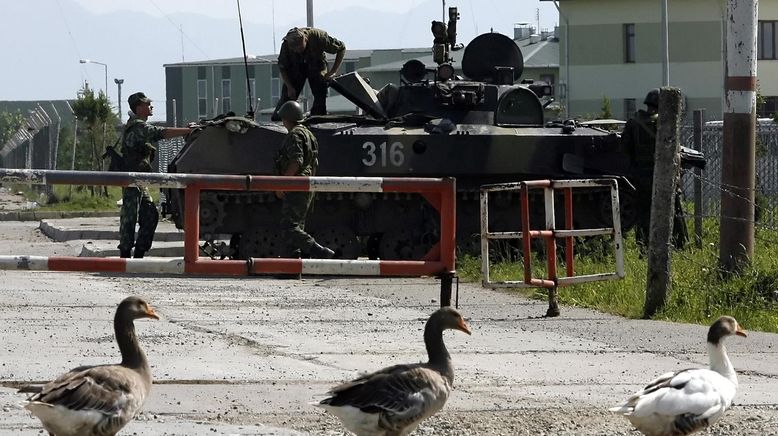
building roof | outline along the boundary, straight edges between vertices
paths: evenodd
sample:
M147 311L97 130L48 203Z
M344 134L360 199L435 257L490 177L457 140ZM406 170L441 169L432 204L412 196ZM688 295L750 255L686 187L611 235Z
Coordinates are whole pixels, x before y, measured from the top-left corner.
M163 64L163 67L181 67L204 66L225 66L239 64L243 64L245 58L241 57L226 58L209 60L193 61L175 63ZM247 60L249 64L271 64L277 62L278 54L267 54L257 56L253 55L249 55ZM347 50L343 60L354 60L371 56L374 50ZM336 55L326 54L328 60L333 60Z
M541 68L559 68L559 44L557 40L549 39L531 44L530 38L526 38L522 40L515 41L520 48L524 59L524 69ZM360 68L359 71L367 73L374 72L399 72L406 60L400 60L383 64ZM461 71L461 62L465 50L450 51L450 54L453 59L453 64L457 70ZM433 60L432 54L416 58L424 63L427 68L434 68L437 66Z

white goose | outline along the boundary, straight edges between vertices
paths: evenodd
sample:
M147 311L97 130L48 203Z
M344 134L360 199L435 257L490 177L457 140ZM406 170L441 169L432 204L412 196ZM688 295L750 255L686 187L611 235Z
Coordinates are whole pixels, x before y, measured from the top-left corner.
M471 335L470 329L460 314L453 308L445 307L438 310L431 315L425 326L424 339L430 362L413 364L391 366L335 387L329 392L331 396L316 404L337 416L346 428L360 436L405 436L416 428L420 422L442 409L452 389L454 375L450 356L443 342L442 335L443 330L456 329Z
M667 373L653 381L642 390L631 396L625 403L609 410L625 415L640 432L648 436L685 436L703 429L715 423L732 404L738 385L736 374L727 354L723 341L728 336L736 335L745 337L746 333L732 316L722 316L710 326L707 338L707 345L711 369L690 369Z
M122 358L121 364L77 367L41 387L24 387L19 392L36 392L24 406L42 421L43 426L51 436L113 436L139 412L151 387L152 381L148 362L138 343L133 321L140 318L160 319L153 309L139 297L128 297L119 304L114 319L114 330Z

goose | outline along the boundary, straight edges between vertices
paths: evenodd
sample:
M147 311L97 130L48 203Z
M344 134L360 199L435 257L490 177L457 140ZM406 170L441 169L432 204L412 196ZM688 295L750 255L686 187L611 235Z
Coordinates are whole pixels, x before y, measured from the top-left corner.
M736 374L722 341L727 337L735 335L746 337L746 332L732 316L722 316L710 326L707 337L707 346L709 355L710 369L688 369L664 374L650 383L642 390L631 396L626 402L609 410L625 415L638 431L647 436L685 436L703 429L715 423L732 404L738 385Z
M338 417L346 428L360 436L405 436L416 428L420 422L442 409L452 389L454 374L450 356L443 341L442 332L448 328L471 334L471 330L459 312L450 307L443 307L432 314L425 325L424 338L429 360L427 363L405 364L391 366L363 376L335 387L327 393L331 396L313 405L321 407Z
M114 329L122 360L120 364L115 364L77 367L41 387L24 387L19 391L34 393L23 406L39 419L50 436L112 436L127 424L140 410L151 387L152 379L147 359L138 342L133 321L140 318L160 319L153 308L141 298L131 296L123 300L118 306L114 319Z

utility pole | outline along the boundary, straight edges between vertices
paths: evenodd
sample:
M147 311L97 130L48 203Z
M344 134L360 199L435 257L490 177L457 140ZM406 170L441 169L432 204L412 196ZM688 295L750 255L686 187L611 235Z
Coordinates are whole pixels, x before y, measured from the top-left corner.
M662 15L662 86L670 86L670 47L667 17L667 0L660 0L662 3L662 7L661 11Z
M307 23L307 27L314 27L313 5L313 0L307 0Z
M757 57L756 46L758 11L758 0L728 0L726 17L727 27L727 76L725 80L726 101L723 122L723 147L721 177L722 186L727 187L721 191L720 246L719 263L721 268L728 273L738 272L753 256L754 242L755 150Z
M658 111L659 115L656 138L655 163L653 177L653 186L649 234L647 286L644 310L644 318L650 318L665 305L671 288L670 274L671 268L670 251L674 213L675 190L679 176L680 164L679 126L682 101L682 95L679 89L670 87L663 87L660 91Z

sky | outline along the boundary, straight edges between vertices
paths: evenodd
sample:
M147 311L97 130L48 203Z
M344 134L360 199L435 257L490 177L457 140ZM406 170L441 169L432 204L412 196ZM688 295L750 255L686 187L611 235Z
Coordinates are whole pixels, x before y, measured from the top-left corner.
M0 70L0 100L48 100L73 98L85 81L98 90L104 90L107 69L109 99L115 104L118 99L114 78L124 78L122 101L131 92L141 89L158 101L165 98L164 64L189 61L243 56L242 52L236 0L26 0L4 2L0 23L0 37L4 42L5 67ZM431 46L429 22L443 17L443 0L314 0L314 24L341 38L350 49L425 47ZM528 22L550 30L558 23L558 15L552 2L535 0L447 0L445 6L458 6L461 18L458 24L459 42L465 42L491 29L510 35L515 23ZM247 52L256 56L276 53L286 29L306 24L306 0L240 0ZM79 63L79 58L107 64L89 63Z

